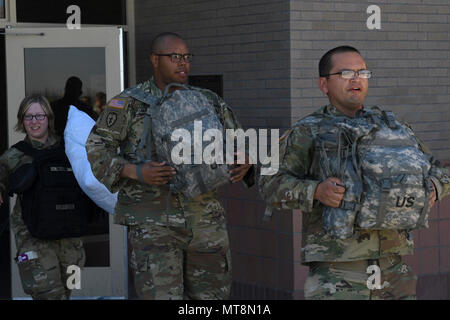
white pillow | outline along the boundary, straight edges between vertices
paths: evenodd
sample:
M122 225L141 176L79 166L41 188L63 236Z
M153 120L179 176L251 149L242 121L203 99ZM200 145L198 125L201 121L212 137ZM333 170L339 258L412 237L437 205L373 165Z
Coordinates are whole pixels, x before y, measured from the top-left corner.
M64 133L65 145L65 152L72 166L75 177L83 191L100 207L109 213L113 215L115 205L117 201L117 193L113 194L101 183L95 178L88 160L85 145L88 137L92 128L96 122L84 112L77 109L75 106L71 105L69 110L67 122Z

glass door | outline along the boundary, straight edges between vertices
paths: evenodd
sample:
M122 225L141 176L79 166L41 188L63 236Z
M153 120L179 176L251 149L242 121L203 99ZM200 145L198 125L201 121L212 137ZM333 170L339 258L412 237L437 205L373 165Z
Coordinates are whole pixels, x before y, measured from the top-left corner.
M123 69L122 28L112 27L83 28L79 30L69 30L65 28L19 28L6 30L6 47L8 102L8 122L9 146L24 138L23 135L13 131L20 102L26 95L41 94L47 97L52 104L64 96L67 79L75 77L82 81L82 94L79 99L92 108L98 93L104 93L109 99L123 90ZM83 238L86 254L86 264L81 273L81 289L72 291L72 297L88 298L97 297L108 297L125 298L127 294L127 262L126 233L125 228L112 223L112 217L99 209L98 214L91 224L88 235ZM28 296L23 292L16 263L12 260L12 298L25 298ZM12 257L16 254L15 242L11 233Z

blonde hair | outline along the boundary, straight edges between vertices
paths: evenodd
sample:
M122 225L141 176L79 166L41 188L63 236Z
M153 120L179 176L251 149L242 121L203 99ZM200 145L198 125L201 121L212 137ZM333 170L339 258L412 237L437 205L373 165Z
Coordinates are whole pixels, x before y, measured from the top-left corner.
M49 135L55 135L54 126L54 114L52 110L49 102L44 96L35 94L36 95L31 95L24 98L20 104L19 109L17 115L17 123L14 129L19 132L26 133L26 131L23 124L25 115L30 106L34 103L38 103L42 108L47 116L48 120L48 129Z

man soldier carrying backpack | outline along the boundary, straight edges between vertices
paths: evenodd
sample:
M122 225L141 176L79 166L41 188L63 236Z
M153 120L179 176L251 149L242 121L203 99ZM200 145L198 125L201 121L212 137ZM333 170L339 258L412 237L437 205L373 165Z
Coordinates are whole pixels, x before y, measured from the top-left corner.
M304 290L306 299L414 299L416 294L416 277L408 266L402 262L401 256L413 254L414 245L410 230L426 227L429 210L436 200L440 200L450 193L450 179L448 173L415 136L410 128L396 120L392 112L362 106L368 90L368 80L371 74L359 52L352 47L344 46L335 48L327 52L319 62L319 86L322 92L328 95L330 104L297 122L281 140L279 172L272 176L260 176L261 191L270 208L302 209L302 262L310 267Z
M130 252L129 265L133 273L136 292L140 299L228 299L231 280L231 259L226 224L225 212L217 198L217 190L211 188L192 198L183 196L184 188L173 188L173 182L179 172L169 165L170 159L162 161L160 151L165 139L155 129L162 130L165 123L170 126L172 118L162 123L156 114L164 108L162 96L184 97L186 93L208 102L205 108L210 108L225 130L241 128L231 110L222 99L209 90L189 87L185 90L180 86L187 81L192 57L186 44L179 35L172 33L162 33L153 40L151 60L155 75L152 79L126 90L111 100L94 127L86 143L87 154L95 176L112 192L120 191L114 215L115 223L128 226ZM254 168L247 164L234 166L224 181L237 182L243 180L251 187L254 179ZM178 83L180 87L171 86L169 92L164 92L170 83ZM120 155L116 152L120 146ZM175 100L168 98L169 103Z

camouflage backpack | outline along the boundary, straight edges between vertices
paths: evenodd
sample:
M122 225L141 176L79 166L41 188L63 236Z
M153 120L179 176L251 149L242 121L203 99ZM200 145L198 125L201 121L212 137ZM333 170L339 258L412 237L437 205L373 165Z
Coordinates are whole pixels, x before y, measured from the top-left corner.
M312 130L315 138L315 158L318 163L320 178L337 177L343 181L346 191L339 208L324 207L322 219L324 230L333 237L344 239L352 236L355 229L381 230L388 229L414 229L428 226L429 204L428 200L432 187L428 173L431 166L427 158L421 150L411 130L397 121L392 112L379 110L375 107L368 111L358 112L355 118L325 116Z
M170 190L181 193L188 198L192 198L221 186L229 181L228 166L222 163L205 164L203 160L199 163L194 162L195 150L200 150L202 156L205 147L202 143L204 132L210 129L219 130L224 138L224 130L214 108L201 91L197 88L176 83L171 83L166 87L162 97L158 98L138 87L127 89L123 93L149 105L146 115L142 137L136 153L142 163L153 161L165 162L175 168L177 173L170 183ZM190 143L191 155L190 164L182 163L178 164L172 161L172 150L180 141L172 141L172 133L179 128L183 133L183 143ZM151 147L149 130L150 122L152 126L152 134L158 159L151 159ZM201 136L195 139L194 133L195 121L201 121ZM169 93L169 89L174 86L183 88ZM141 174L138 169L139 180L143 181ZM146 155L141 154L146 145Z

